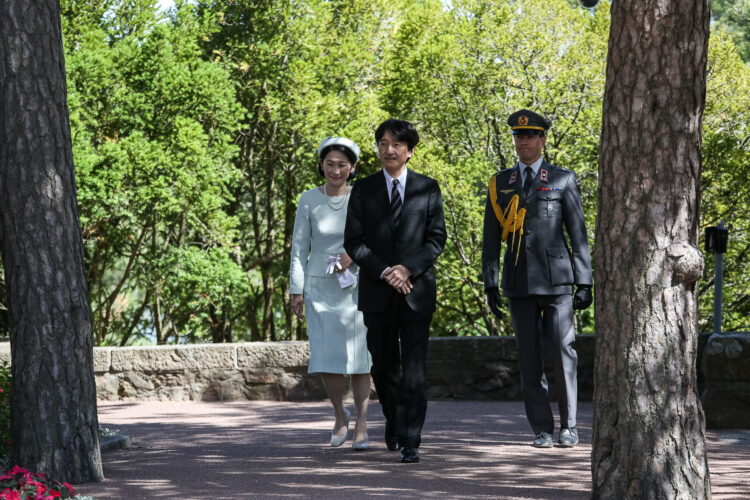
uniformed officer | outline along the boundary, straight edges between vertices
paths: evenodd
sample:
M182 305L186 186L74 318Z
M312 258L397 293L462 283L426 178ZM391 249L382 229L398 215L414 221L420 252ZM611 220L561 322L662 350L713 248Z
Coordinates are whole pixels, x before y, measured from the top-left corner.
M506 242L500 286L508 299L512 322L517 340L522 388L527 418L535 435L533 447L553 447L554 418L549 404L547 383L543 369L542 342L549 345L553 358L561 429L558 440L559 446L570 447L578 443L576 424L577 392L577 355L572 345L575 340L573 309L586 309L592 302L592 275L585 223L580 192L574 172L548 163L541 157L550 121L535 112L522 109L510 115L507 123L511 128L519 161L514 167L498 172L491 178L484 217L482 258L484 285L489 307L496 316L501 317L502 300L498 288L499 261L502 242Z

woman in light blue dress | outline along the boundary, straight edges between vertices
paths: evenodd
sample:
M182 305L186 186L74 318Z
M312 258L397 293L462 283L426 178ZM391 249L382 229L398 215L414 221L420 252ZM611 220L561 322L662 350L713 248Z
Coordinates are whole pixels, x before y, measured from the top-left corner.
M331 446L340 446L347 440L350 413L343 403L346 373L351 375L351 384L357 416L353 437L353 449L364 450L369 447L366 418L368 400L370 392L370 375L371 359L368 351L362 313L357 310L358 284L358 269L343 249L344 231L350 188L347 181L353 177L360 150L354 142L341 136L324 139L318 150L319 159L318 170L327 179L324 185L301 194L297 209L293 233L290 269L290 291L292 308L299 319L306 319L310 350L309 373L320 373L335 411L335 422L331 436Z

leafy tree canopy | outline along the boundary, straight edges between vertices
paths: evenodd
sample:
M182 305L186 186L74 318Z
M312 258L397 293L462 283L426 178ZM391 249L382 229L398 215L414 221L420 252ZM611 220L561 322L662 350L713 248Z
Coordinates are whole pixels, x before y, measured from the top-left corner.
M438 263L439 305L434 324L435 333L466 335L513 332L507 318L498 322L485 307L480 265L481 227L488 179L495 171L514 165L515 153L505 119L516 108L533 108L553 120L545 153L549 161L578 173L591 238L596 214L598 175L597 162L609 20L607 1L592 10L578 8L575 1L402 0L198 1L195 5L183 2L164 15L153 0L61 0L69 99L83 233L87 251L87 275L98 344L128 344L146 339L161 342L304 339L304 327L288 309L288 258L297 197L303 191L324 183L317 173L315 148L325 136L344 135L361 145L360 176L380 169L372 138L375 127L389 115L415 122L422 140L409 167L438 178L443 190L449 241ZM725 330L747 329L749 316L747 180L750 161L748 119L750 77L735 30L721 28L711 38L703 135L702 227L724 220L730 224L730 247L725 260ZM712 316L713 257L709 255L700 289L700 329L710 329ZM743 6L739 0L714 2L717 24ZM592 310L577 314L579 331L594 331Z
M717 25L728 31L732 39L737 46L740 55L745 62L750 62L750 0L713 0L711 4L712 17Z

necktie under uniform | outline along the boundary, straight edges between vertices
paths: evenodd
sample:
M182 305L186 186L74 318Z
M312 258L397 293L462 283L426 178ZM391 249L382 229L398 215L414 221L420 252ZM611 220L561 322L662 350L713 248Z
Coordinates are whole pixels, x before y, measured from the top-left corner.
M392 181L391 201L391 205L392 217L394 226L398 227L399 222L402 209L402 200L398 188L399 182L397 178Z
M531 186L533 179L533 170L532 168L527 166L525 170L525 180L523 186L523 190L525 195L528 196Z

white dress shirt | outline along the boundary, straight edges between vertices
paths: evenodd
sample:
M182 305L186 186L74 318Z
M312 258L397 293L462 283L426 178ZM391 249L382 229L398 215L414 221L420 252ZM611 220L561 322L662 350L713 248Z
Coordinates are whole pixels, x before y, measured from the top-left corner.
M405 193L405 186L408 170L408 168L404 168L404 169L400 176L397 178L399 182L398 189L403 205ZM394 178L390 176L383 167L383 171L385 178L386 182L387 192L390 200Z
M404 169L400 176L397 178L399 182L397 187L403 206L405 194L405 184L408 172L408 168L404 168ZM383 171L386 183L387 190L388 196L390 201L391 194L393 186L393 182L394 178L389 175L387 171L383 167ZM381 274L380 278L382 279L384 274L391 268L387 267Z

